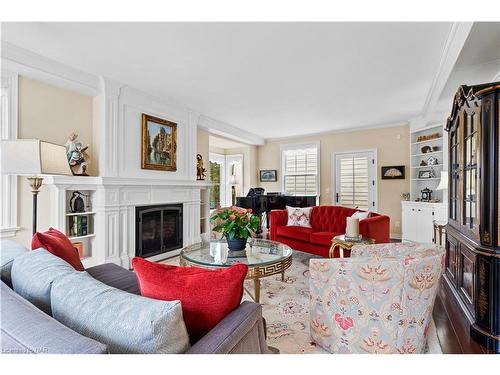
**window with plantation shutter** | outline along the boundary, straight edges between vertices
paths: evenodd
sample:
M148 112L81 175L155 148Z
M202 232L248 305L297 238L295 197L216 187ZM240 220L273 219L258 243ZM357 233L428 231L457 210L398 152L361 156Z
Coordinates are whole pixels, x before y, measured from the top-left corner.
M293 145L282 147L282 156L283 186L282 190L287 194L305 196L303 195L317 196L319 189L319 143L312 143L314 144Z
M376 210L375 175L375 159L374 152L358 152L360 153L338 154L335 157L335 204L347 207L356 208L363 210Z

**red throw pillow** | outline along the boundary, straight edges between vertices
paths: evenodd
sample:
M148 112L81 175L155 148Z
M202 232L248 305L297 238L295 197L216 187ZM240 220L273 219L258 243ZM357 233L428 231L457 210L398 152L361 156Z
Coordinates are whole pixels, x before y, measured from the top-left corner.
M155 263L137 257L132 260L132 265L137 275L142 296L168 301L177 300L181 301L184 320L192 343L196 342L214 327L228 314L240 305L243 294L243 283L248 270L247 265L239 264L223 269L211 270L195 267L180 267Z
M36 232L33 237L31 245L33 249L43 248L45 249L54 255L64 260L72 266L78 271L84 271L84 268L79 257L78 252L66 235L56 229L50 227L48 231L42 233Z

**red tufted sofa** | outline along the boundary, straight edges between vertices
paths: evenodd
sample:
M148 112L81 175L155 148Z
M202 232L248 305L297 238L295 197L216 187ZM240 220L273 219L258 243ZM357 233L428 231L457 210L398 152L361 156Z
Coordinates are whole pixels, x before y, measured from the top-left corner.
M270 239L276 241L287 244L294 249L326 257L328 257L329 250L334 236L345 233L346 218L359 210L340 206L316 206L312 208L311 217L311 228L292 226L287 226L288 217L287 210L273 210L270 214ZM360 221L359 231L364 236L375 239L376 243L386 243L390 242L390 217L378 214L372 212L369 218Z

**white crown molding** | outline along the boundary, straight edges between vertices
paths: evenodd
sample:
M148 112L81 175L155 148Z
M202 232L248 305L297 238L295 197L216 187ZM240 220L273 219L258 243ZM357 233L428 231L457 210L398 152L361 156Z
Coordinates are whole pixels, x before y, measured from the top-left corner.
M1 42L2 62L2 69L6 69L14 71L18 74L57 86L91 96L99 95L100 89L100 84L99 77L79 70L66 65L4 41Z
M494 82L500 80L500 71L493 77L492 81Z
M452 25L443 49L438 67L434 76L421 112L423 117L427 117L429 113L432 113L447 82L458 58L463 47L464 46L473 26L473 22L455 22Z
M422 129L435 127L439 125L442 126L446 121L449 115L449 112L432 112L425 117L423 116L418 116L410 119L409 121L410 131L412 132L422 130Z
M198 127L206 130L215 135L217 135L240 142L252 145L264 145L266 140L262 137L255 134L226 123L219 121L203 115L201 115L198 123Z

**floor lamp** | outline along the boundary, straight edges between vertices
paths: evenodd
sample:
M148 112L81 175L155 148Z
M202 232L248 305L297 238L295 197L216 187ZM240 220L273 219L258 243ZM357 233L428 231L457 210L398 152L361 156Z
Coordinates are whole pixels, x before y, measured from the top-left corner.
M72 175L68 162L66 154L66 149L64 146L36 139L19 139L15 140L1 140L1 173L5 175L11 175L26 176L30 185L33 196L33 213L32 232L36 234L37 222L37 197L43 182L43 176L58 175Z

